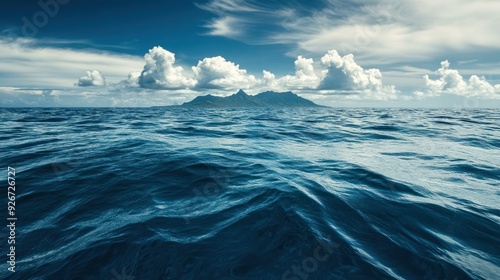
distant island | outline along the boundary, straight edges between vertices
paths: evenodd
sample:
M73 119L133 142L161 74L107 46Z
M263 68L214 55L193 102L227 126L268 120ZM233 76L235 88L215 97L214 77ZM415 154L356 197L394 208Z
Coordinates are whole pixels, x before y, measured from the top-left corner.
M301 97L291 92L275 92L271 91L263 92L253 96L246 93L241 89L237 93L227 97L221 97L210 95L200 96L189 102L179 105L183 107L208 108L216 108L223 107L227 108L234 107L326 107L324 106L318 105L311 101Z

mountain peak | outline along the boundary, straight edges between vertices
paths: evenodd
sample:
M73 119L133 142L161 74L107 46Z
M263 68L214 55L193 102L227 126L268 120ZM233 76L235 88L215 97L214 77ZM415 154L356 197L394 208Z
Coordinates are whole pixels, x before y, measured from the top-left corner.
M234 95L247 95L247 93L241 89Z

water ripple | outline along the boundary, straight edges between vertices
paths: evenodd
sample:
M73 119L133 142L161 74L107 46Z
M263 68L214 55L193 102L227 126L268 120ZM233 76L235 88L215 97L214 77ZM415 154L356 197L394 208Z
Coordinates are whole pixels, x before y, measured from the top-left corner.
M16 168L18 215L18 272L8 275L5 262L0 273L2 279L115 279L125 273L139 279L496 279L500 274L500 149L500 113L496 110L338 109L188 109L183 108L111 109L78 109L0 109L1 162Z

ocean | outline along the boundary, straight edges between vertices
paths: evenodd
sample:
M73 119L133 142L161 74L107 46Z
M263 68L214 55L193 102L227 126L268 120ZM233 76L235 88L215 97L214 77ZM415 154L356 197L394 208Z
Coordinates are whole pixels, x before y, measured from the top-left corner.
M4 190L2 201L5 227L0 232L2 261L0 279L104 279L123 280L156 279L281 279L286 280L333 279L500 279L500 111L492 109L369 109L365 108L227 109L193 109L173 108L34 108L0 109L0 177ZM9 217L7 189L9 168L15 171L15 210ZM9 270L10 238L12 231L8 226L15 215L15 273Z

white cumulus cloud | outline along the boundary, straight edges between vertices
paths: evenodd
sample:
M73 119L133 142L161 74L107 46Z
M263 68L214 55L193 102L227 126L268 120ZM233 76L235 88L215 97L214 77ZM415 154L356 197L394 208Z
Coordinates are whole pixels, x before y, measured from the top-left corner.
M458 70L452 69L451 70L449 60L441 61L441 67L435 72L438 78L434 80L427 75L423 77L426 87L426 91L417 91L413 94L420 98L425 97L438 96L443 93L459 95L469 97L476 96L494 98L500 98L500 85L491 85L484 77L480 77L476 75L471 75L469 80L465 80Z
M87 70L85 76L80 77L79 81L74 85L82 87L95 86L104 86L106 85L106 81L104 76L97 70Z
M254 75L249 75L245 69L240 69L240 66L220 56L215 57L205 58L198 62L197 66L193 66L192 70L197 81L197 87L202 88L215 88L236 89L240 88L245 89L251 88L257 85L261 82Z
M341 57L336 50L331 50L321 58L321 64L328 68L323 73L323 77L319 86L318 89L325 90L337 90L356 91L375 99L392 99L396 98L397 91L394 86L384 86L382 80L382 75L379 69L371 69L365 70L355 62L353 54L349 54Z
M360 98L381 100L396 99L399 92L394 86L387 86L382 83L382 75L379 69L371 69L365 70L354 61L354 56L351 54L341 57L336 50L331 50L321 58L321 68L315 69L314 59L298 56L295 62L295 75L287 75L277 79L273 73L264 70L263 73L262 87L268 90L314 90L331 95L349 95L355 98Z
M138 82L141 87L157 89L177 89L193 87L196 83L196 81L184 75L182 66L174 66L175 62L175 54L168 51L159 46L152 48L144 57L147 63L138 79Z
M283 87L289 89L314 89L319 86L320 78L316 73L314 67L314 60L310 58L308 59L301 56L298 56L295 62L295 75L287 75L283 77L278 80L278 84Z
M278 87L278 82L275 75L271 72L266 70L263 70L263 86L268 89L277 89Z

